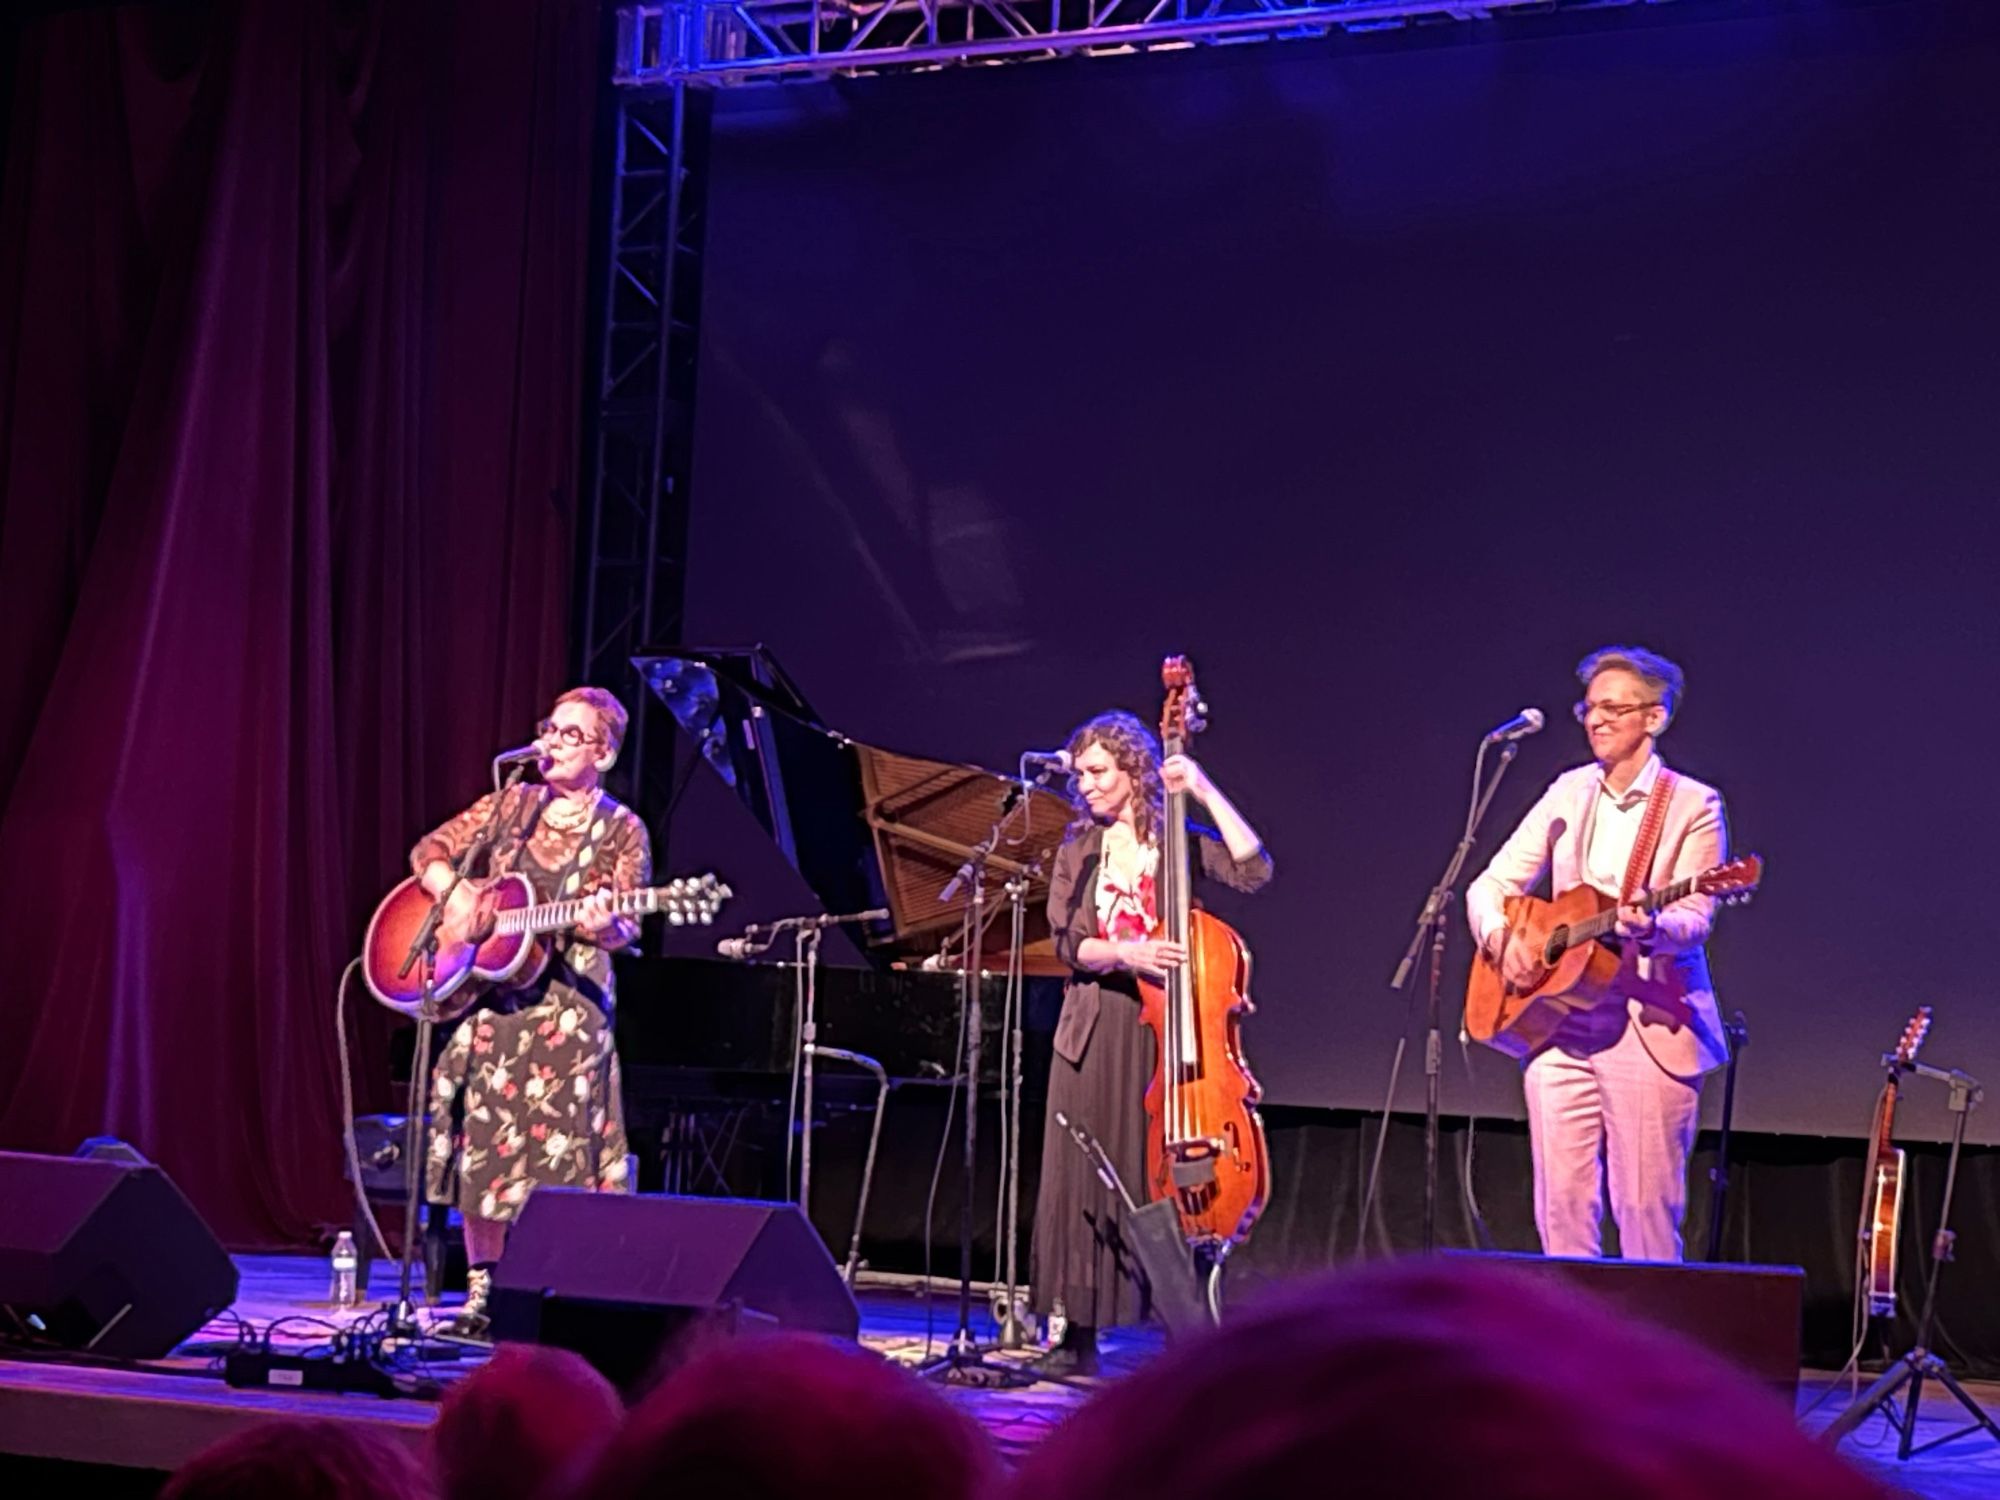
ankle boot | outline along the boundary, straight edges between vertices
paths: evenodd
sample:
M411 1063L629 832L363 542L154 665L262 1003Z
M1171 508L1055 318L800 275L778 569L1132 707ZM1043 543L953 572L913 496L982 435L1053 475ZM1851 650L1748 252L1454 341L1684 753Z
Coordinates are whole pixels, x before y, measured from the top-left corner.
M491 1288L492 1267L490 1263L479 1263L468 1268L467 1299L452 1322L452 1332L465 1337L479 1337L484 1335L488 1328L487 1306Z

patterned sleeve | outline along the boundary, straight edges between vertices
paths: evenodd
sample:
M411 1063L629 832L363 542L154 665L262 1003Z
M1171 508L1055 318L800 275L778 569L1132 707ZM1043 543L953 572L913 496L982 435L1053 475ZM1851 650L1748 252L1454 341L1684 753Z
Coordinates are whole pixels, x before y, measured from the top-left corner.
M410 861L414 873L420 877L429 864L438 861L453 863L477 835L491 814L495 803L495 794L488 793L466 809L418 841L411 852Z
M650 838L644 822L628 808L620 807L617 813L618 834L615 847L606 863L608 875L601 883L616 891L634 890L648 885L651 880ZM619 918L604 938L603 947L612 950L628 947L640 937L640 924L636 918Z

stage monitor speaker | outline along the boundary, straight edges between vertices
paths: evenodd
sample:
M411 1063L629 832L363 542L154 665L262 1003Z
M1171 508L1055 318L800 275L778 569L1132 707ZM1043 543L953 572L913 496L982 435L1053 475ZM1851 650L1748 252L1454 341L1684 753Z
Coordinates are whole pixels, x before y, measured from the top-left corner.
M0 1152L0 1338L132 1359L162 1358L236 1300L239 1276L234 1264L189 1202L158 1166L89 1157L58 1157Z
M1800 1366L1804 1273L1799 1267L1700 1264L1550 1257L1515 1253L1447 1252L1455 1257L1501 1266L1509 1272L1574 1287L1635 1320L1661 1326L1712 1351L1795 1405Z
M119 1162L137 1166L151 1165L148 1159L134 1147L118 1138L106 1136L96 1136L85 1139L72 1155L78 1158Z
M825 1245L795 1205L777 1202L592 1192L578 1189L544 1188L531 1193L510 1233L505 1251L494 1272L489 1308L494 1338L571 1348L629 1392L651 1372L664 1344L694 1323L717 1327L778 1326L852 1339L858 1335L859 1309Z

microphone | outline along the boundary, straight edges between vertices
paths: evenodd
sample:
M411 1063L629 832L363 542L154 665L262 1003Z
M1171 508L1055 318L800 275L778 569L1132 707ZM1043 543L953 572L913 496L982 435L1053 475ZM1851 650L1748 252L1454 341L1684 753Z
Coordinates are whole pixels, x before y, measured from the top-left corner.
M789 930L815 931L845 924L889 920L893 914L889 909L883 908L856 913L840 915L830 914L786 918L767 924L750 924L739 937L720 939L716 946L719 955L730 959L743 959L763 952L772 947L780 933Z
M1485 738L1486 743L1514 741L1539 732L1545 727L1545 716L1539 709L1530 707L1490 732Z
M1051 751L1027 751L1019 758L1022 766L1068 775L1073 769L1073 757L1065 748Z
M494 763L499 764L532 761L540 759L543 753L542 745L539 741L504 751L494 757Z

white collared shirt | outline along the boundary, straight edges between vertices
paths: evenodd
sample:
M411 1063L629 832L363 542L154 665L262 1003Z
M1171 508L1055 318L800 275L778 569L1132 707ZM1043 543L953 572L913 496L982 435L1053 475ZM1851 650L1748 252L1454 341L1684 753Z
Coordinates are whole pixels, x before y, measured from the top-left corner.
M1583 863L1584 878L1590 886L1615 898L1623 895L1623 884L1646 805L1663 765L1658 755L1653 753L1623 794L1611 792L1600 769L1588 845ZM1648 872L1642 872L1642 887Z

